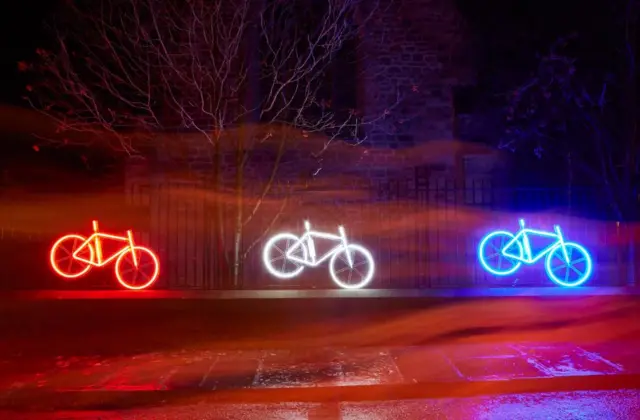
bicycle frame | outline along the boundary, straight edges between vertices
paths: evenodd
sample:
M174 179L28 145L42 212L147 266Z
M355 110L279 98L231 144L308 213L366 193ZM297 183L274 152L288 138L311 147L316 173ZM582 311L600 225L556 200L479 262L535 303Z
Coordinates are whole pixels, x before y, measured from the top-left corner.
M566 249L564 240L561 229L558 225L554 225L554 233L538 230L526 228L524 219L519 219L520 230L511 241L506 244L501 252L505 256L520 262L527 264L533 264L542 258L559 244L562 249L565 261L569 262L569 257ZM531 248L529 238L529 234L555 239L555 241L534 255ZM506 251L516 244L518 242L522 244L523 252L523 257Z
M133 238L132 230L126 230L127 236L120 236L102 233L99 230L98 222L95 219L92 223L94 232L88 239L77 248L73 255L75 259L93 266L101 267L109 263L114 260L123 253L134 249L135 244ZM127 243L127 245L104 260L101 239L111 239ZM96 261L91 261L78 256L81 251L92 243L95 250ZM137 257L134 252L131 252L134 264L137 268L138 264Z
M309 221L304 222L306 233L286 251L286 257L291 261L299 263L311 267L315 267L321 264L333 255L343 249L345 249L348 244L346 233L343 226L338 226L339 235L332 234L321 232L311 230L311 226ZM317 258L314 240L314 238L326 239L340 242L340 244L335 246L319 258ZM305 260L292 255L294 250L302 244L307 246L309 260ZM350 266L353 264L351 260L351 256L347 251L347 259Z

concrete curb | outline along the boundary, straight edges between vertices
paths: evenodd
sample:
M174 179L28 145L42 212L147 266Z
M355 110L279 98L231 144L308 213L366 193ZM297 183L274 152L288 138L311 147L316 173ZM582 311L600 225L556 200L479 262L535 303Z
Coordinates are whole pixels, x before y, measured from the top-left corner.
M338 402L386 401L395 400L446 398L457 398L494 395L553 392L617 390L624 389L640 389L640 375L609 375L581 376L526 379L520 379L505 381L483 381L463 383L452 383L432 382L413 384L329 387L246 389L148 391L58 391L51 392L27 391L16 391L0 399L0 410L103 410L116 409L120 410L162 405L181 405L199 403L260 403L307 402L319 403Z
M522 287L518 288L464 288L442 289L378 289L344 290L248 290L222 291L178 290L145 290L139 291L117 290L85 290L63 291L58 290L26 291L11 292L0 294L0 299L35 300L69 300L92 299L208 299L231 300L254 299L300 299L355 298L458 298L537 297L555 297L568 298L582 296L640 296L640 287L585 287L571 288L549 287Z

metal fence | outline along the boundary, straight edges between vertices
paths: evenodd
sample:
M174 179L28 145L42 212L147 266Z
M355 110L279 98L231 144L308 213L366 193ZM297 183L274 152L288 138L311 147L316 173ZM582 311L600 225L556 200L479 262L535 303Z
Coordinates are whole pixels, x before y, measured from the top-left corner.
M131 180L126 188L129 205L145 208L149 215L149 223L141 237L159 252L163 266L163 274L156 287L174 289L246 289L333 288L326 266L307 270L297 278L284 281L269 276L264 269L260 257L263 243L275 232L285 230L303 234L302 221L309 218L317 230L335 232L339 224L344 225L351 241L360 243L370 249L376 260L377 272L371 288L428 288L554 286L545 274L543 261L506 277L491 276L482 269L477 258L478 243L487 232L499 228L517 232L519 218L526 218L528 226L552 231L554 223L561 225L568 239L581 244L592 252L595 270L590 286L625 286L636 284L635 264L630 245L635 237L634 227L606 219L606 209L597 190L585 188L546 188L498 188L487 177L464 180L464 185L445 175L435 175L416 171L401 178L370 180L365 194L349 200L323 195L321 199L301 197L292 201L267 233L262 230L271 223L272 215L267 210L244 232L243 250L254 245L243 261L243 276L236 285L215 267L214 253L222 252L214 241L216 225L211 198L191 191L207 191L206 181L179 181L157 178L153 181Z
M493 185L490 177L473 177L460 182L447 175L416 169L394 177L380 176L349 183L352 193L326 192L300 192L291 197L274 224L273 217L280 208L280 196L264 204L243 232L243 274L237 283L226 274L229 268L224 258L214 258L224 251L216 240L219 226L214 204L219 198L207 194L211 189L204 179L178 180L163 176L129 177L126 181L123 213L136 214L136 221L123 221L118 207L118 226L133 228L138 241L151 247L161 256L162 274L155 287L166 289L248 289L333 288L326 265L306 270L296 279L281 280L271 277L262 266L261 250L269 236L283 230L303 234L303 220L310 220L316 230L336 233L338 225L344 225L350 241L362 244L374 254L377 271L370 288L437 288L555 286L547 277L541 261L510 276L498 277L487 274L477 261L477 245L487 232L498 228L517 232L519 218L525 218L529 227L552 230L555 223L561 226L567 239L581 244L591 251L594 262L594 273L589 286L621 286L638 285L635 261L638 256L633 247L636 236L636 224L622 224L608 218L608 209L600 191L587 188L503 188ZM49 288L80 289L117 287L110 270L99 271L80 281L66 282L54 277L47 268L49 246L59 232L46 236L23 232L7 223L0 227L0 251L4 273L0 288ZM231 248L231 216L228 221L223 247ZM87 220L78 222L78 231L90 226ZM105 219L104 227L115 226Z

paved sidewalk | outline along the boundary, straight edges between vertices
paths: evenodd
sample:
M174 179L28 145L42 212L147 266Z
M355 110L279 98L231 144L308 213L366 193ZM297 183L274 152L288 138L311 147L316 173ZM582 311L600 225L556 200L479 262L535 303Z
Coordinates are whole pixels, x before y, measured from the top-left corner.
M425 384L453 385L463 383L526 380L593 376L640 375L640 342L613 342L580 346L564 343L479 344L390 348L342 348L247 351L184 351L169 353L156 353L114 358L84 357L58 358L54 360L5 360L0 363L0 396L4 398L30 392L118 391L122 392L143 391L220 390L293 388L343 387Z

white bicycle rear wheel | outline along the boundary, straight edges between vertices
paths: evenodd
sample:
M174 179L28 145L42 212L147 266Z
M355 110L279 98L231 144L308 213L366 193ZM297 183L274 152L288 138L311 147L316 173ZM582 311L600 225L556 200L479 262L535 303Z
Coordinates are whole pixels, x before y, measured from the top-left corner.
M275 234L265 245L263 251L263 262L268 272L274 276L283 279L289 279L299 275L305 267L299 262L291 259L287 254L303 261L307 261L307 250L303 243L300 242L297 236L289 233Z

